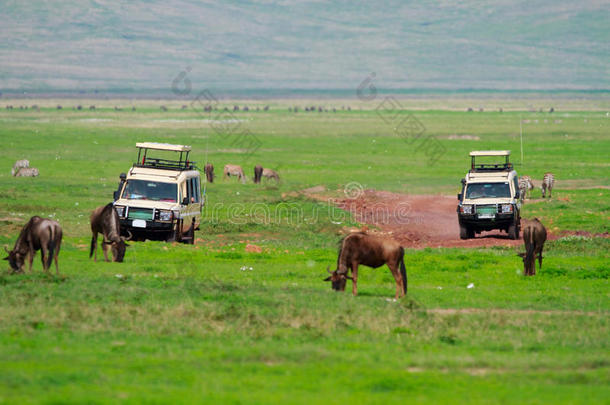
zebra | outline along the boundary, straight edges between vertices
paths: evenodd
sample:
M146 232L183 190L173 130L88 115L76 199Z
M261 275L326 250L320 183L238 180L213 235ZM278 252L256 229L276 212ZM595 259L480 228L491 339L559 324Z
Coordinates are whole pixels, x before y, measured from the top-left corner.
M544 176L542 181L541 190L542 194L542 198L546 198L546 192L548 189L549 197L550 199L551 197L552 191L554 184L555 180L553 174L549 172L546 172Z
M520 202L523 203L527 193L534 188L534 187L533 183L530 177L525 175L519 178L519 180L518 185L520 193Z

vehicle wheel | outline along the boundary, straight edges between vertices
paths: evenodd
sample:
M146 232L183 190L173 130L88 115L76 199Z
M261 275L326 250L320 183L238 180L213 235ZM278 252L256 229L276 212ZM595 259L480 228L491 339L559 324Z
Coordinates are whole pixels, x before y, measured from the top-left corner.
M513 240L517 240L519 237L519 229L515 223L514 223L510 225L508 229L508 235L509 239Z
M468 227L464 225L460 225L460 238L464 240L473 237L474 232Z
M195 238L195 228L194 221L191 226L185 235L183 241L187 244L194 244Z
M169 232L168 236L166 240L168 242L180 242L181 240L181 222L178 220L175 225L173 230Z

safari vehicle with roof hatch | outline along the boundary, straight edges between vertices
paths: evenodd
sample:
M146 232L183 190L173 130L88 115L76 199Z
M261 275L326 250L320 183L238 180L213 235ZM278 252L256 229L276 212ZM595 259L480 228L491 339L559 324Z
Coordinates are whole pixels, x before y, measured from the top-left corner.
M189 161L190 146L145 142L136 144L138 151L137 160L126 175L121 177L119 188L115 193L114 207L119 217L122 234L132 233L134 239L151 239L194 243L195 230L199 229L204 202L201 192L201 176L195 165L195 162ZM168 157L172 159L163 158L158 155Z
M458 196L458 202L457 210L461 239L467 239L474 238L475 234L496 229L506 231L510 239L518 239L520 231L520 209L518 179L517 174L509 160L510 151L504 150L500 151L470 151L471 163L471 168L462 180L462 189Z

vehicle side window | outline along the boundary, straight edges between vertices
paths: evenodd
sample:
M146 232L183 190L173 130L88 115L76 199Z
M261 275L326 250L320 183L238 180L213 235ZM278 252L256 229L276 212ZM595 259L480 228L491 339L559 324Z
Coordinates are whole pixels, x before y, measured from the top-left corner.
M200 200L200 196L198 179L196 178L191 178L187 180L187 194L188 198L191 203L198 203Z
M517 190L519 190L518 179L518 178L516 175L514 178L514 191L516 195Z

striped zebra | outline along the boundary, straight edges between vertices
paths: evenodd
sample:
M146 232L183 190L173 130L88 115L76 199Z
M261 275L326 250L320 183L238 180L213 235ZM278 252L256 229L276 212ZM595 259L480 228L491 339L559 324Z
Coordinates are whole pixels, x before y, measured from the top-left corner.
M519 180L518 185L520 193L520 202L523 203L527 193L534 188L533 182L529 176L523 176L519 178Z
M549 194L549 198L551 198L552 190L555 181L554 176L552 173L548 172L544 175L542 182L541 189L542 194L542 198L546 198L547 189Z

